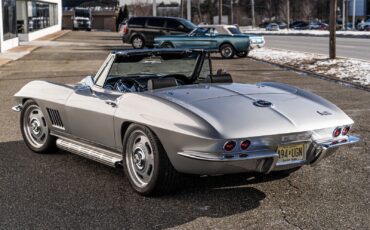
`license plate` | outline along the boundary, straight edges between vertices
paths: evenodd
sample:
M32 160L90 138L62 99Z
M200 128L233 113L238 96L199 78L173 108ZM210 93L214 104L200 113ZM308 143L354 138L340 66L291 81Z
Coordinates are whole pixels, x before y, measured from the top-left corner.
M290 144L288 145L282 145L278 146L277 152L279 155L279 162L283 162L300 160L304 160L305 152L305 144Z

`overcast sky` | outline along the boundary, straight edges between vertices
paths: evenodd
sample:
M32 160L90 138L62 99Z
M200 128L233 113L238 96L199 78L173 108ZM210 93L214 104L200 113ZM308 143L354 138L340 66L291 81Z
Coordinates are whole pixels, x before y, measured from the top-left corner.
M151 3L154 1L152 0L118 0L120 1L120 5L130 4L134 2L140 2L144 3L146 2ZM180 2L180 0L156 0L157 4L161 3L162 1L166 3L175 2L181 3Z

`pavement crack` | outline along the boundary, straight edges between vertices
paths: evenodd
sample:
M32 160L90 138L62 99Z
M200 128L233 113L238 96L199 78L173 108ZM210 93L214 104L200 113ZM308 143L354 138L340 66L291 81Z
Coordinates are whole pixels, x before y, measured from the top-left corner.
M289 219L287 217L286 212L279 203L279 209L282 215L284 221L288 224L298 229L302 230L304 229L299 226L289 221Z
M300 191L300 188L298 186L294 185L292 181L288 178L287 179L289 186L290 186L299 191Z

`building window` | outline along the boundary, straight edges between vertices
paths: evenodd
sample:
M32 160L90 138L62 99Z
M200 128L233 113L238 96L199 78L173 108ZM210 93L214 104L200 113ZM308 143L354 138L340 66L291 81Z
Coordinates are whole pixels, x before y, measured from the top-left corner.
M3 6L2 4L3 12L3 34L4 40L12 39L13 38L17 37L17 31L16 4L16 0L3 0Z
M49 27L58 24L58 17L57 4L52 3L48 3L36 1L29 1L28 4L28 31L30 32L35 31Z

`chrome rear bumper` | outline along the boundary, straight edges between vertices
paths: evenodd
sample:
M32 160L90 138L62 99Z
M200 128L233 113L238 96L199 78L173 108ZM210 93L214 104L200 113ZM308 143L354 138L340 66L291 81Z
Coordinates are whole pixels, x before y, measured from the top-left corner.
M248 172L255 172L268 173L272 171L280 171L298 167L304 165L310 165L314 166L324 158L332 154L341 146L355 143L361 140L357 137L353 136L348 136L347 138L340 141L324 142L311 142L307 151L305 160L292 161L286 162L278 162L279 156L277 152L271 150L267 150L241 153L235 153L232 155L225 155L222 153L209 153L190 151L179 152L178 156L182 157L180 166L176 167L177 170L184 173L212 175L237 173Z

